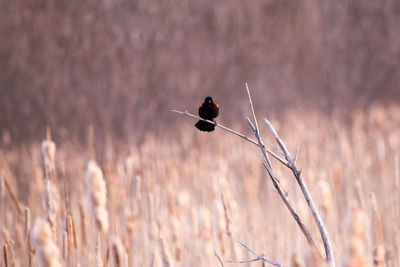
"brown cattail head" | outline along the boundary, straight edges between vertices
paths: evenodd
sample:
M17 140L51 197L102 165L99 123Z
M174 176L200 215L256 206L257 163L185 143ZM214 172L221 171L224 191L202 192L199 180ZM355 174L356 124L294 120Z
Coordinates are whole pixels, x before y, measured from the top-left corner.
M62 266L60 258L60 254L59 249L55 243L53 239L53 233L49 223L43 219L37 218L34 225L33 229L32 238L32 242L35 248L38 260L39 266L44 267L55 267Z
M107 195L106 184L103 178L103 174L99 166L92 160L88 162L88 167L86 175L86 188L89 207L89 211L95 220L99 231L106 233L108 230L109 225L108 218L108 213L106 209Z

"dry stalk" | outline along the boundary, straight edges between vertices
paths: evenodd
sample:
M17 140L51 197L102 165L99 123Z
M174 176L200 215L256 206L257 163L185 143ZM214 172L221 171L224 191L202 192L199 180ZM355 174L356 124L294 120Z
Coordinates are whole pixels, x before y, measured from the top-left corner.
M34 253L31 241L31 234L30 229L27 235L27 243L28 259L28 265L29 267L33 267L34 265L33 259L34 257Z
M23 206L19 201L11 187L8 181L5 177L3 177L5 185L17 209L19 216L22 217L24 212L23 211Z
M226 202L222 193L220 197L221 198L221 202L223 207L224 212L225 226L225 233L228 235L230 242L233 259L236 261L237 259L237 254L235 250L231 228L231 220L229 206Z
M8 245L6 242L3 246L4 261L5 267L10 267L10 261L9 252Z
M215 256L217 257L219 264L220 262L221 267L225 267L224 266L223 262L219 255L215 252Z
M86 225L85 214L85 212L82 201L81 203L79 203L80 222L81 236L81 241L86 248L87 242Z
M30 211L28 207L25 207L24 210L24 234L27 235L30 233Z
M381 218L378 212L378 210L375 195L374 193L371 193L372 210L373 216L373 222L376 242L376 246L373 250L373 260L374 266L384 267L385 265L385 251L383 243L383 236L382 231Z

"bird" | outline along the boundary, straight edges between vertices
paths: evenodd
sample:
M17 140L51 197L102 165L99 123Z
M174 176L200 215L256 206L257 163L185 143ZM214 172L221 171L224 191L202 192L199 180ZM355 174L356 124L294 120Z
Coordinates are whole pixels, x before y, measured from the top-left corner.
M203 119L214 121L214 118L218 117L219 111L219 107L217 103L213 101L213 99L209 96L207 96L201 104L198 111L199 116ZM215 127L215 124L210 123L203 120L199 120L195 125L195 127L201 131L208 132L214 131Z

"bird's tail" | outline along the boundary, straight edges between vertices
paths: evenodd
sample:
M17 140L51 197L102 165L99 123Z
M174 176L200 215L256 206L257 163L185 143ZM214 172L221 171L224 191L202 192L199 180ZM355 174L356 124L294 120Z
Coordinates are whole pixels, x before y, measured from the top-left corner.
M215 125L205 121L201 120L199 120L195 125L195 127L201 131L209 132L214 131L215 127Z

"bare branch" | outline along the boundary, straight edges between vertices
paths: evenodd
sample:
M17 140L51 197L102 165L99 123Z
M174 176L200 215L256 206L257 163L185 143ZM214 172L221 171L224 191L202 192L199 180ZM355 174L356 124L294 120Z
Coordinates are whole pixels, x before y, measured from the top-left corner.
M200 120L202 120L213 124L218 127L219 127L224 130L236 135L253 144L257 146L258 146L258 143L255 141L240 133L222 125L217 123L218 122L203 119L200 117L190 113L187 111L170 110L173 112L177 113L190 117ZM289 168L290 168L285 160L283 159L275 153L267 149L266 150L267 152L281 163L285 165Z
M245 84L249 100L252 113L255 125L255 128L257 132L258 135L259 133L259 129L255 113L252 101L250 94L249 88L247 83Z
M295 158L293 160L295 163L297 159L298 159L299 149L299 140L297 140L296 157L295 155Z
M292 163L292 159L291 156L284 143L282 142L277 133L270 122L265 118L264 117L264 121L269 130L273 136L284 154L287 161L288 161L289 165Z

